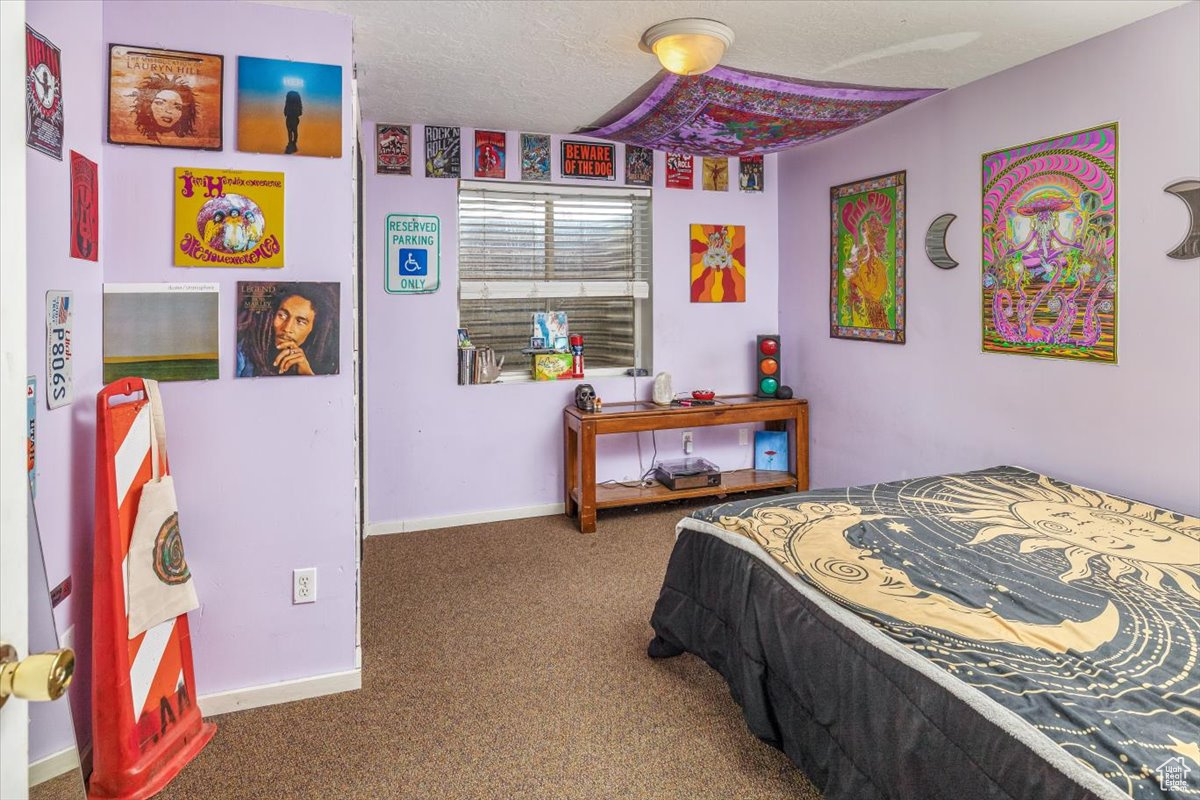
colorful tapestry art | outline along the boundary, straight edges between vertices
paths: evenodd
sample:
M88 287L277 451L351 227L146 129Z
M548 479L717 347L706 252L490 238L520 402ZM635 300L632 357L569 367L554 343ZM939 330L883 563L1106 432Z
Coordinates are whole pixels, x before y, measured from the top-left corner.
M830 295L831 337L869 340L902 344L905 340L905 195L906 173L902 171L831 188L831 270Z
M746 226L736 225L714 225L691 224L690 254L691 303L717 303L744 302L746 298Z
M587 130L589 136L701 156L731 156L774 152L833 136L936 93L941 89L898 89L797 81L791 78L742 71L720 66L702 75L682 76L665 71Z
M982 347L985 352L1002 352L1115 364L1117 320L1117 124L1113 123L987 154L982 157Z

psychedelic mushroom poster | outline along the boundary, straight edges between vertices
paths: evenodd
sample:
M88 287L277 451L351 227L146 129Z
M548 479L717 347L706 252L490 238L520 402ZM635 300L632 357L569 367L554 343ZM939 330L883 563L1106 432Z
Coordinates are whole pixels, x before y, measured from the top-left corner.
M176 168L174 178L175 210L174 265L180 266L243 267L275 268L284 266L284 174L280 172L264 172Z

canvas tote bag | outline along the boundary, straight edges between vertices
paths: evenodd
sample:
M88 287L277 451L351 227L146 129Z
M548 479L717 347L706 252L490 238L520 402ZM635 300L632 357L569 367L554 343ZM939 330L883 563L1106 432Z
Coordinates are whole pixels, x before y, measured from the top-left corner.
M161 475L160 458L166 447L166 435L162 404L157 381L144 380L150 410L152 478L143 486L128 553L128 571L126 583L128 606L129 638L133 638L158 624L200 607L184 554L178 522L178 511L172 475Z

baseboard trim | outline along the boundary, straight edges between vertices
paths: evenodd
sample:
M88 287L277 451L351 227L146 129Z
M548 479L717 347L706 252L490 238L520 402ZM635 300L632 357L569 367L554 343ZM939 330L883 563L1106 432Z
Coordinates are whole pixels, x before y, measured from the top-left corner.
M198 704L203 716L210 716L323 696L348 691L361 689L361 668L329 674L199 696Z
M471 513L395 521L370 523L365 526L365 536L373 536L436 529L498 521L556 515L564 513L564 506L562 502Z
M76 769L81 765L78 751L75 745L31 763L29 767L29 786L33 787Z

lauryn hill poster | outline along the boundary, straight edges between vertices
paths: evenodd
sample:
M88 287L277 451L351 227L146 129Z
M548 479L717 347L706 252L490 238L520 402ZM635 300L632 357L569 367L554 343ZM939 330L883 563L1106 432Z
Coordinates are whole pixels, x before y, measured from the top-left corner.
M114 44L110 48L108 138L110 143L209 150L222 150L222 110L223 56Z

